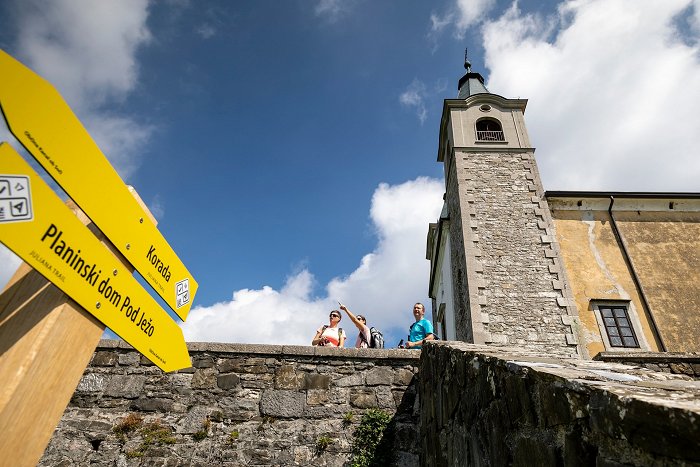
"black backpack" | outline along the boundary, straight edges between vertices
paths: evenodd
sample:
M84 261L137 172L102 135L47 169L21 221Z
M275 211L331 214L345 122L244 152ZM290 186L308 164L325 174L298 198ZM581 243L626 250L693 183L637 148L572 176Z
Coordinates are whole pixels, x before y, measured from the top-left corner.
M370 337L369 348L375 348L379 349L384 348L384 341L382 333L374 327L370 327Z

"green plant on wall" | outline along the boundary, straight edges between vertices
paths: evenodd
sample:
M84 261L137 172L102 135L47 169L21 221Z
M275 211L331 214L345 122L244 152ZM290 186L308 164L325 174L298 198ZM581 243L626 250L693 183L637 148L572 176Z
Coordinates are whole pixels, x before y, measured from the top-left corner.
M354 418L354 414L353 413L349 411L344 414L342 421L344 427L346 427L349 425L351 425Z
M322 435L317 439L316 444L316 454L319 455L326 451L327 448L333 443L333 439L330 437L326 435Z
M155 445L159 446L173 444L177 441L170 428L162 424L161 420L156 420L152 422L145 424L138 432L142 439L142 441L138 448L126 452L126 456L130 458L143 457L148 448Z
M239 431L235 429L233 430L232 430L227 439L227 443L228 445L232 445L236 443L239 437Z
M196 432L192 435L194 440L197 441L201 441L208 437L208 433L211 426L211 422L209 418L207 418L202 422L201 429Z
M378 409L369 409L362 417L360 423L354 433L352 448L352 454L351 467L364 467L392 465L393 455L392 431L390 427L391 417L388 413Z
M142 417L138 414L131 413L122 419L113 426L112 430L118 439L125 443L126 437L136 430L142 426L143 421Z

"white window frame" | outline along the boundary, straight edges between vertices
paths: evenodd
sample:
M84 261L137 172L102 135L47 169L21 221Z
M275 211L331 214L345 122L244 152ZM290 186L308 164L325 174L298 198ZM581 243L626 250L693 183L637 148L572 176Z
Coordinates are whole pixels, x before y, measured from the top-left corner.
M635 307L633 302L629 300L619 300L615 301L609 300L591 300L591 306L598 324L601 337L605 347L605 351L610 352L624 352L647 351L651 350L644 333ZM601 305L603 307L618 307L623 306L626 308L628 317L640 347L613 347L610 342L608 335L600 309Z

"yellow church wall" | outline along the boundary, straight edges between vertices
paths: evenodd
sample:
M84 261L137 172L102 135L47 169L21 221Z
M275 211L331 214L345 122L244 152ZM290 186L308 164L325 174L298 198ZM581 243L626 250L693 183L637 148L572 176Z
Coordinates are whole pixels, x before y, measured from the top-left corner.
M659 213L629 212L615 214L619 230L625 240L630 257L641 283L665 346L670 352L700 352L700 212L677 213L672 211Z
M636 323L641 329L643 336L637 335L643 350L658 351L653 332L631 275L615 239L607 212L561 211L552 211L556 232L567 274L579 313L582 335L588 353L591 357L606 350L594 309L595 301L602 302L629 301L629 311L631 319L637 318Z
M595 304L607 302L628 304L629 313L642 350L657 351L662 350L655 333L655 327L669 352L700 352L700 212L698 199L672 204L667 200L617 200L615 205L620 211L613 211L617 226L649 306L649 311L645 307L621 248L614 234L607 209L609 199L579 200L573 199L549 199L556 232L567 274L579 313L583 340L590 357L605 350L603 333L595 314ZM634 349L608 348L607 350L629 351Z

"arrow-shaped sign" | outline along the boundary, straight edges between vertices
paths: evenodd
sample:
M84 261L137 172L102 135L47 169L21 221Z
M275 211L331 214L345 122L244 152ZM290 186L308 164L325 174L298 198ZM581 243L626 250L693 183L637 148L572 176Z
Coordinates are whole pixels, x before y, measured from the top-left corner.
M28 183L25 188L29 193L34 213L34 218L16 220L12 222L0 222L0 241L31 266L164 371L173 371L191 366L190 360L182 330L142 287L126 268L78 219L50 188L7 143L0 143L0 177L26 177Z
M145 213L68 105L53 86L5 52L0 49L0 105L11 132L110 240L114 245L183 321L187 316L198 287L197 283L154 224ZM187 297L177 295L177 284L185 282L188 286Z

